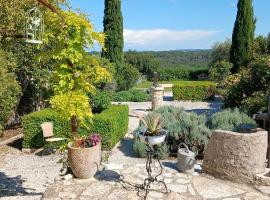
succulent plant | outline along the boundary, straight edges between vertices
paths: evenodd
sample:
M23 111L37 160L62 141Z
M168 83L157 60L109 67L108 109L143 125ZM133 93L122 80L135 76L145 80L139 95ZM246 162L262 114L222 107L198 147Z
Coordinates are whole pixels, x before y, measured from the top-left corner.
M145 135L152 136L159 135L161 130L162 130L162 123L161 116L159 114L152 112L149 113L149 114L140 119L140 124L144 126L146 130Z

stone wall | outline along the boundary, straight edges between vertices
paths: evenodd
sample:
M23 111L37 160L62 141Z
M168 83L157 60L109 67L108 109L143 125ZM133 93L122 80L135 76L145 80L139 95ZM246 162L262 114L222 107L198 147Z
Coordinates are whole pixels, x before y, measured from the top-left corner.
M152 110L155 110L161 106L162 106L163 102L164 91L164 87L153 87L151 88L152 98Z
M211 137L209 142L205 153L205 157L203 163L203 168L204 172L219 178L228 179L237 182L250 183L254 183L254 175L257 174L264 173L265 171L266 156L267 150L267 131L259 130L254 133L239 133L221 130L216 130Z

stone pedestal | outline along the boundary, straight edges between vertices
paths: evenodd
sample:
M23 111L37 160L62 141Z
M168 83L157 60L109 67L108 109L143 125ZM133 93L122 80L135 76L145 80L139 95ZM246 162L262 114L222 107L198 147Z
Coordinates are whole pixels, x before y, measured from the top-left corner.
M161 106L162 106L163 102L164 91L164 87L160 86L158 87L153 87L151 88L152 98L152 110L155 110Z
M203 170L204 172L214 176L220 178L228 179L235 182L246 183L254 183L254 177L258 174L265 172L266 157L267 149L267 131L262 130L252 133L240 133L221 130L216 130L211 137L206 150L204 159L203 164Z

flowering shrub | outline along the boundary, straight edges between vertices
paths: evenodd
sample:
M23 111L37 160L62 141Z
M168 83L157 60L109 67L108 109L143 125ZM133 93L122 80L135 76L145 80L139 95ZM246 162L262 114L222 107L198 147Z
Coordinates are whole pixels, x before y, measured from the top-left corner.
M76 141L76 147L85 148L93 147L94 146L98 145L101 141L101 136L98 134L93 134L87 137L83 138L82 138Z

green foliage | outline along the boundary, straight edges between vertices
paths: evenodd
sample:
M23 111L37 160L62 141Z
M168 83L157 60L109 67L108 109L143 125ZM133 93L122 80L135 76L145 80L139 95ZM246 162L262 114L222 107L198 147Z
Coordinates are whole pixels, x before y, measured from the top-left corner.
M90 132L100 133L102 137L103 147L111 149L122 137L126 134L128 126L128 106L112 106L98 114L94 115L93 120L86 120L87 125L90 129L80 127L79 132L80 136L84 136L89 135ZM24 136L23 145L24 148L39 148L43 146L43 138L42 131L40 125L44 122L54 122L54 135L57 137L62 137L71 138L71 127L70 123L62 118L61 114L54 110L50 109L44 109L44 110L26 115L22 119L22 124L24 132Z
M260 57L248 64L248 68L240 70L239 73L229 76L226 81L226 91L224 97L224 103L225 107L231 107L229 108L239 107L243 107L247 113L252 114L259 111L264 109L265 103L260 102L266 98L259 95L261 93L268 94L270 85L270 74L269 61L269 57ZM260 101L258 95L262 97Z
M174 100L194 100L199 101L206 100L214 96L216 90L216 86L213 82L203 81L183 81L176 84L175 83L172 89L173 93Z
M224 86L225 81L228 76L232 74L231 73L232 64L226 61L221 61L217 62L211 66L210 71L210 80L214 81L214 82L218 83L219 86Z
M114 93L113 96L113 101L118 102L145 102L150 100L150 95L148 94L144 91L137 89L131 89L127 91L122 91Z
M253 57L255 54L255 58L258 57L263 56L270 55L270 35L269 33L267 37L261 36L256 37L253 42L252 47L252 53Z
M249 127L256 128L256 123L254 120L244 113L241 112L237 109L232 110L230 109L226 109L226 110L213 114L208 123L209 123L209 127L212 129L220 129L230 131L234 131L239 132L241 128L248 125Z
M4 130L3 126L0 124L0 137L2 137Z
M250 96L244 99L241 104L240 109L249 114L251 114L259 112L263 112L267 111L267 99L269 94L264 91L257 91L253 93L252 96Z
M144 53L142 53L134 51L129 51L124 53L125 61L126 63L130 64L138 69L140 73L147 76L148 78L152 77L153 71L153 69L155 65L153 61L153 55L146 52Z
M19 95L21 94L21 88L19 84L16 80L16 77L14 73L8 71L7 69L11 67L12 65L7 59L6 55L2 52L0 50L0 125L4 128L5 124L9 118L17 104Z
M161 67L160 68L156 68L155 70L158 74L159 76L159 80L163 81L178 80L190 80L190 76L191 70L179 68L173 68L165 67L167 68Z
M46 59L50 55L54 55L54 46L59 46L51 41L47 44L37 45L32 45L25 42L22 38L25 33L25 12L30 9L36 6L40 9L44 16L45 34L50 33L59 27L61 30L60 21L56 26L52 26L51 19L55 17L55 13L51 12L48 8L38 3L34 0L11 0L13 1L0 0L0 48L9 53L8 60L14 59L15 63L18 66L12 70L16 75L16 79L20 84L22 89L22 93L18 99L17 113L22 116L22 115L44 107L48 104L46 100L48 100L52 94L52 90L51 86L52 80L52 70L56 62ZM57 9L63 8L63 4L65 4L65 0L50 0L50 4L54 6Z
M133 145L133 149L137 156L141 158L145 158L147 156L147 152L148 148L146 144L142 142L141 142L139 138L136 138L134 141ZM169 154L169 150L168 145L164 144L160 144L162 145L158 145L159 147L157 152L155 152L156 154L156 158L161 159L165 159L167 158Z
M23 148L39 148L43 146L44 144L42 129L41 129L40 125L45 122L53 122L54 130L54 135L57 137L63 137L70 138L71 134L71 127L69 123L65 120L63 120L61 116L57 111L50 109L44 109L44 110L26 115L22 118L22 124L24 136L23 141Z
M180 50L178 51L168 51L150 52L152 51L143 52L129 51L125 53L125 61L130 64L134 66L149 80L153 80L153 72L157 71L160 76L160 80L164 81L169 80L195 80L199 79L201 74L208 74L208 66L211 60L211 50L206 50L186 51Z
M117 64L122 63L123 63L124 60L123 51L124 42L123 37L123 19L121 9L121 0L105 0L104 18L103 20L104 32L107 36L105 42L105 48L102 52L103 57L107 58L108 59L112 62Z
M91 132L97 133L101 134L103 147L107 149L112 149L116 143L124 137L127 132L128 128L128 117L129 111L128 106L122 105L120 106L112 106L110 107L106 110L99 114L96 114L93 119L93 125L91 128Z
M138 69L129 64L119 64L118 63L116 72L115 77L117 84L118 91L119 90L127 90L131 88L135 85L138 80L140 75Z
M232 45L230 53L230 61L234 66L233 65L232 72L234 73L238 72L239 68L246 65L250 58L250 54L253 38L254 40L256 21L254 17L253 10L252 0L239 0L238 3L238 10L233 32L232 39Z
M205 125L206 121L206 117L203 115L198 115L194 113L189 113L184 111L184 108L180 108L171 106L164 106L155 111L161 115L163 129L169 132L168 143L171 152L176 152L178 145L182 142L186 143L189 147L191 149L199 156L203 155L204 148L207 144L210 136L211 136L211 132Z
M229 62L230 58L231 41L232 40L226 40L223 42L219 42L214 45L212 49L211 58L212 58L210 66L213 66L215 63L223 61L228 62Z
M91 101L92 107L92 111L95 113L99 113L108 108L111 104L111 94L107 91L97 91L96 95L93 96L90 101Z

